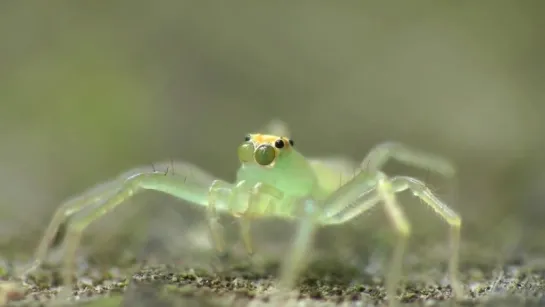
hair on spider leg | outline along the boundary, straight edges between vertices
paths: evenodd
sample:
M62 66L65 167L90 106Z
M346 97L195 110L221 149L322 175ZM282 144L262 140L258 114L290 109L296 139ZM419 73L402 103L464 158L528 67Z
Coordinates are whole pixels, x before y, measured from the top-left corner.
M184 181L185 184L189 176L194 176L193 172L193 168L188 166L185 167L190 171L188 171L189 175L185 176Z
M154 173L161 172L154 166L156 165L152 162L150 163L152 168L152 172ZM167 169L165 173L165 175L167 171L168 173L168 166Z
M170 161L170 165L167 166L164 172L164 176L167 176L169 173L169 171L173 173L174 171L174 161L171 157ZM156 172L158 172L158 170L156 170L152 162L153 171Z
M173 165L171 162L171 165L168 165L165 170L164 175L165 176L167 176L169 171L172 166L173 169Z

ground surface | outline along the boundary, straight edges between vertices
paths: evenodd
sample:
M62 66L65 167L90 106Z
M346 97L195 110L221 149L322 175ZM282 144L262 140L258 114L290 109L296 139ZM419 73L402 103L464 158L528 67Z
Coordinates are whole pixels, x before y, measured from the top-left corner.
M258 269L248 265L232 266L216 273L195 269L183 269L167 266L141 266L130 281L125 280L123 270L113 269L104 272L99 269L88 268L78 278L78 291L74 292L74 301L56 305L73 306L271 306L353 306L385 306L385 296L381 277L364 274L355 274L356 270L341 263L314 262L300 282L299 290L291 294L282 296L273 293L273 278L278 267L274 262ZM500 268L489 270L477 267L465 266L462 270L462 277L466 291L466 297L460 300L452 300L450 287L440 285L441 274L426 272L428 280L416 277L407 280L400 296L404 306L545 306L545 270L540 266L528 266L529 261L521 258L505 264ZM21 290L24 297L20 300L10 302L9 306L43 306L54 297L60 280L56 268L46 268L31 275L26 286ZM9 279L9 272L5 272L3 279Z

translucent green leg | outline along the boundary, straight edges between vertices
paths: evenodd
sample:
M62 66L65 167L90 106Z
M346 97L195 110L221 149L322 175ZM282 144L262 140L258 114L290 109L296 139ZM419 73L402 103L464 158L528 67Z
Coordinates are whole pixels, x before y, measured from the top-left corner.
M463 297L463 289L459 281L458 276L459 254L460 236L461 220L460 216L451 209L443 202L438 198L426 187L425 183L414 178L403 176L399 176L392 178L391 182L394 190L398 192L409 189L413 194L421 199L449 224L451 228L450 240L451 250L451 255L448 266L452 289L456 297Z
M309 252L312 246L317 225L317 219L319 215L318 206L314 200L308 199L309 200L304 200L298 205L302 206L303 211L299 221L298 228L296 233L290 250L281 267L280 278L278 288L282 291L294 289L297 278L301 273L305 266L308 259Z
M398 240L395 246L394 251L386 280L386 292L391 306L397 305L397 302L395 298L398 284L401 278L402 264L407 240L410 234L410 225L399 205L396 199L394 190L391 183L385 175L379 174L377 185L377 191L381 198L384 202L385 210L395 228L398 235Z
M98 203L94 204L85 215L77 215L73 217L68 226L67 234L65 240L66 248L64 261L63 276L66 286L64 290L65 295L70 293L72 286L72 277L74 270L74 262L76 254L76 250L79 244L82 233L88 225L97 219L113 210L124 201L130 198L139 191L146 189L160 191L184 200L197 204L207 206L208 187L187 180L186 176L165 175L165 173L159 172L142 173L131 176L117 185L110 185L102 195L107 196ZM43 241L49 239L50 233L47 233ZM56 228L50 225L50 229ZM42 244L47 246L47 242Z
M350 206L347 206L345 202L342 207L337 204L333 208L326 207L324 211L327 212L327 216L321 219L321 223L330 225L335 224L342 224L364 213L372 208L380 202L381 198L377 191L376 185L365 192L360 193L360 195L357 200L352 202Z
M428 169L448 177L454 177L456 173L455 168L452 163L442 157L410 148L398 143L385 143L377 146L367 155L361 164L363 172L371 175L377 174L389 159L393 159L406 164L421 168ZM456 296L463 296L463 290L458 281L458 260L461 218L440 200L432 194L425 184L415 179L408 177L396 177L392 183L394 191L398 192L408 188L417 196L430 206L451 225L451 247L453 251L449 264L449 272L451 277L452 287ZM387 191L383 191L383 197ZM396 211L390 210L392 214Z
M141 188L161 191L200 205L206 205L207 188L211 184L213 180L212 176L200 169L188 163L170 161L168 162L155 163L155 167L146 166L132 169L120 175L115 179L99 185L86 191L79 196L71 199L63 203L55 212L52 219L45 232L35 252L34 259L30 265L22 269L21 278L24 279L27 274L36 269L45 261L51 242L57 234L59 227L75 214L91 206L97 205L111 198L122 188L127 185L127 181L132 182L137 181L147 176L147 179L143 180Z
M216 206L217 201L221 196L221 190L229 190L229 199L232 199L232 195L234 194L233 185L224 181L220 180L215 180L210 187L208 195L207 217L211 235L217 251L221 256L225 251L225 247L223 227L219 222L219 217Z
M293 289L297 278L305 266L314 238L317 225L322 224L338 224L343 223L366 211L376 205L380 200L384 200L382 195L378 192L375 179L363 180L359 179L354 181L338 190L320 204L315 201L310 199L304 200L300 204L303 209L303 213L300 217L297 231L290 251L283 264L280 277L279 288L283 290ZM396 274L399 275L399 269L395 270L400 264L399 260L402 255L404 250L403 245L404 240L400 240L401 243L397 245L396 254L393 261L396 265L393 268L394 275L390 274L390 289L397 284L396 278ZM397 228L403 228L403 220L395 220ZM355 193L352 189L359 189L359 193ZM351 198L347 195L356 196Z
M241 236L246 250L251 257L254 252L251 236L250 221L254 216L262 216L264 212L260 212L260 208L264 211L269 210L269 206L274 205L275 201L280 201L283 197L283 192L273 186L261 183L257 183L248 191L244 191L248 193L248 203L247 208L241 215L239 220ZM262 206L263 196L266 196L266 206ZM236 193L242 190L239 188Z
M253 256L254 252L251 233L251 223L250 218L249 218L242 216L239 220L240 234L245 248L247 252L250 257Z
M250 220L245 214L252 206L249 199L247 205L237 205L237 201L241 201L240 194L247 194L249 188L245 180L241 180L235 185L230 194L228 200L228 207L232 215L239 218L239 222L240 232L246 251L247 249L248 254L253 255L253 250L251 241L250 230ZM242 208L245 210L241 212L238 211Z
M324 208L324 215L320 218L320 223L325 224L339 224L344 223L364 213L382 201L387 215L392 223L398 235L397 242L395 246L393 254L386 278L386 293L391 306L395 306L397 302L395 299L397 286L400 280L403 260L407 239L410 234L410 225L399 205L395 196L396 191L386 176L382 172L377 172L375 177L370 177L368 173L362 173L359 177L340 188L344 190L338 196L336 191L332 196L325 201Z
M325 224L337 224L344 223L367 211L382 201L387 215L392 223L398 235L397 240L388 270L385 283L386 293L391 307L398 303L395 298L398 284L401 278L402 264L407 240L410 234L410 225L398 203L395 195L396 191L386 176L380 172L376 172L374 178L368 173L362 173L354 180L341 188L346 190L340 195L333 195L327 200L324 209L325 217L320 221Z
M451 162L442 157L408 147L402 144L392 142L380 144L373 148L366 156L361 164L362 169L371 173L381 170L384 165L391 159L396 160L405 164L433 171L448 177L453 177L456 173L455 168Z
M88 206L97 203L106 199L114 193L119 183L118 181L110 181L88 191L81 196L69 200L62 204L55 212L52 219L45 232L45 233L36 250L33 261L28 267L23 268L21 273L19 273L23 279L28 274L36 269L45 261L49 247L58 232L59 228L69 217Z
M395 248L387 280L387 290L388 296L392 301L396 285L400 278L402 259L404 252L407 238L410 234L410 226L393 195L403 191L409 190L428 205L446 221L451 225L451 256L449 260L449 273L454 294L458 297L463 296L463 289L458 279L458 269L460 234L461 219L457 214L431 192L424 183L411 177L399 176L387 179L382 173L378 173L378 180L374 186L369 185L374 181L370 180L367 184L354 185L355 188L372 186L366 191L360 192L360 196L354 200L344 199L343 206L333 203L326 207L327 217L321 221L325 224L340 224L346 222L370 209L380 201L384 201L387 214L392 221L399 235L398 242ZM331 208L335 210L329 212Z
M458 280L458 264L461 220L459 216L429 190L423 182L410 177L400 176L389 179L381 172L377 172L375 180L367 174L361 174L362 179L353 181L341 188L345 190L340 196L333 195L330 203L325 206L324 215L320 222L326 224L340 224L346 222L370 209L381 200L384 202L386 211L399 235L392 260L386 286L389 299L395 304L393 298L397 284L400 279L401 266L407 238L410 234L410 226L395 198L395 194L409 189L413 194L421 199L432 208L451 225L451 244L452 252L449 261L449 273L454 294L459 297L463 294L463 290ZM359 190L356 199L347 196L355 195L354 190Z

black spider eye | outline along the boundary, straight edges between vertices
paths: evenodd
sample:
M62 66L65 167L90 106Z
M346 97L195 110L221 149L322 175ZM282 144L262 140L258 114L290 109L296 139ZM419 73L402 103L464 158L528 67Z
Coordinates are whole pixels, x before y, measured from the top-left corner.
M289 139L289 143L291 147L292 146L293 148L294 144L294 141L291 139Z
M283 140L281 139L279 139L275 141L275 147L278 148L283 148L285 145Z
M249 134L245 136L245 141L250 141L251 140L251 136Z

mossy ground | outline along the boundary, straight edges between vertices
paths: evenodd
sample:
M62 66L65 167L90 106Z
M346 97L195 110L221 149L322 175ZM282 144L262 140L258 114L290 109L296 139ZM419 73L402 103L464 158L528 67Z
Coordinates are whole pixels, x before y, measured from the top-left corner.
M77 306L223 306L284 306L294 304L313 306L353 305L360 306L382 306L386 303L382 277L358 273L357 269L333 260L314 261L300 280L298 291L283 295L274 293L273 281L278 269L278 263L268 262L260 266L245 264L232 265L214 273L207 270L161 265L148 265L140 266L129 281L124 276L130 270L88 268L77 278L78 290L74 291L74 301L54 305ZM414 275L405 280L400 295L401 302L406 306L545 306L545 269L541 267L529 267L523 258L513 260L496 268L464 264L460 273L467 292L464 298L455 300L448 285L443 287L444 273L425 272L426 278ZM41 306L52 301L61 282L57 267L45 267L30 275L24 290L24 299L11 302L9 306ZM7 273L3 279L10 279Z

